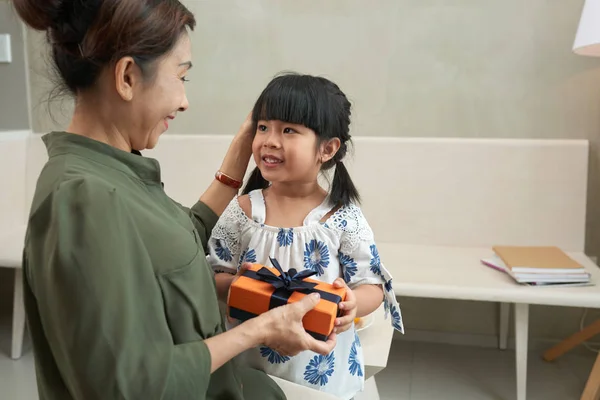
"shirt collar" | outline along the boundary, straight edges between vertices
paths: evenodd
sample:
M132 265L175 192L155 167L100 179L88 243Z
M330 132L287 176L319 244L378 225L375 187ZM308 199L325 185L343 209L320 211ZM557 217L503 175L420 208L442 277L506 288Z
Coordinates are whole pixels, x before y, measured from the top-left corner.
M128 152L121 150L109 145L81 135L64 132L51 132L42 137L47 149L50 158L58 155L67 154L73 154L90 159L145 181L161 183L161 174L159 162L151 158L143 157L139 151L135 150Z

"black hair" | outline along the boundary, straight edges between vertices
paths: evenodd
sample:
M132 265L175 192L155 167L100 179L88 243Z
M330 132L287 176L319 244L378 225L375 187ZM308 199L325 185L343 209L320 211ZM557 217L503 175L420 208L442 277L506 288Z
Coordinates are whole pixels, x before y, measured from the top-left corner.
M319 144L330 139L338 138L342 144L333 158L322 164L323 171L336 167L331 188L330 199L334 204L345 206L353 202L360 203L360 196L343 162L351 141L349 130L351 111L351 105L346 96L336 84L325 78L294 73L286 73L275 77L263 91L256 102L252 111L252 118L255 132L259 120L277 120L305 126L315 132L319 139ZM269 182L264 179L259 169L255 168L241 193L246 194L255 189L263 189L269 187Z
M168 53L187 29L193 30L196 22L193 14L177 0L13 0L16 11L26 24L34 29L45 32L51 47L51 54L54 67L59 77L57 93L69 92L74 95L93 87L104 69L126 56L131 56L147 78L152 76L153 61Z

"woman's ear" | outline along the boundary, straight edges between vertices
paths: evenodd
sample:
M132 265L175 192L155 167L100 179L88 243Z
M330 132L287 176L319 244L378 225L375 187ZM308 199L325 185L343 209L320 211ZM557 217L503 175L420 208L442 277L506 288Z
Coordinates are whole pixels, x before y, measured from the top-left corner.
M142 82L142 78L141 71L132 57L127 56L122 58L116 63L114 71L115 85L117 92L124 101L132 101L134 94L134 87Z
M329 140L322 143L321 148L321 163L325 163L329 161L334 158L339 149L341 145L341 142L339 138L334 138Z

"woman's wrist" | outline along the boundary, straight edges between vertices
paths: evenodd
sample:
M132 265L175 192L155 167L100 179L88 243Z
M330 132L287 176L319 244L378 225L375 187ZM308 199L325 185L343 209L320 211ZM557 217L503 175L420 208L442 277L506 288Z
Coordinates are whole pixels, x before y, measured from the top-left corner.
M219 170L223 173L237 181L243 181L244 176L250 159L252 155L252 141L245 138L235 136L230 145L229 150Z
M267 336L271 330L270 323L270 317L267 313L251 319L247 321L240 325L240 327L244 327L246 332L252 345L251 347L257 347L263 345L267 342Z

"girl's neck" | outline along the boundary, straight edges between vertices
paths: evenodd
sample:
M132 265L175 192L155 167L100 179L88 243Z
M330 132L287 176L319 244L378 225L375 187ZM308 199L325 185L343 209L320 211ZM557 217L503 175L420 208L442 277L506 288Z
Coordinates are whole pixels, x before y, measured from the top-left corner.
M313 198L319 198L322 200L325 198L326 194L325 190L319 185L317 181L304 183L293 182L295 183L284 182L280 183L276 182L272 183L268 190L270 194L282 200L298 200L300 199L305 200Z
M302 226L305 219L308 214L322 203L328 193L320 187L316 181L309 183L273 183L265 192L266 217L265 224L285 228L289 228Z

